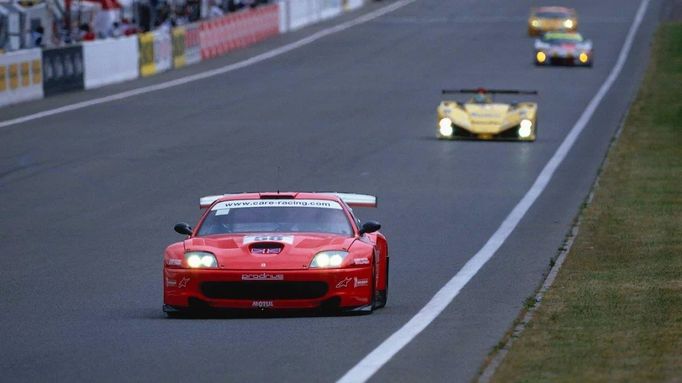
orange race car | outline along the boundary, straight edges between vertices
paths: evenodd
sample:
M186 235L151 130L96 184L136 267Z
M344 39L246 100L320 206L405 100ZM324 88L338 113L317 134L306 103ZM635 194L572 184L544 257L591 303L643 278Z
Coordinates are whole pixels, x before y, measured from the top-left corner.
M532 8L528 21L528 34L531 36L539 36L547 32L563 31L568 32L573 32L577 31L578 23L578 18L575 9L557 6Z

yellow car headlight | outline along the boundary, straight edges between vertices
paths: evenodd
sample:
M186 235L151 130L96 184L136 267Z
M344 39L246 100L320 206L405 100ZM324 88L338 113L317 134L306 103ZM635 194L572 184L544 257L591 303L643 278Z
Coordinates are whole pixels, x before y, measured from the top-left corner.
M568 19L564 21L563 24L565 28L569 28L569 29L573 27L574 26L574 22L572 20Z
M534 20L531 20L531 26L535 28L539 27L540 25L540 21L536 19L532 19Z
M545 53L540 51L536 53L536 59L538 63L543 63L546 61L547 57Z

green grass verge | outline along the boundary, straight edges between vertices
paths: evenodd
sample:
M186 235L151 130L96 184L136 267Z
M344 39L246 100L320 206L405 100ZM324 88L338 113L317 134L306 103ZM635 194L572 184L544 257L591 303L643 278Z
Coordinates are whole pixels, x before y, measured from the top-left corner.
M659 381L682 382L682 23L662 24L657 33L648 70L638 95L629 112L622 135L610 152L592 203L584 209L579 234L552 288L547 293L535 317L513 346L493 378L493 382L642 382Z

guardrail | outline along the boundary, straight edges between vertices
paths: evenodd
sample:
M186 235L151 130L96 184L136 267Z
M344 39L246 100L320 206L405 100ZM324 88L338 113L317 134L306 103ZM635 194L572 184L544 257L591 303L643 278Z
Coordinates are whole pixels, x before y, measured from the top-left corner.
M355 9L363 5L366 0L281 0L275 3L201 22L177 27L171 30L163 29L133 36L92 41L65 47L46 49L32 49L0 54L0 107L17 103L84 89L90 89L142 77L150 76L174 68L178 68L225 54L233 50L248 46L282 33L299 29L305 26L337 16L343 12Z

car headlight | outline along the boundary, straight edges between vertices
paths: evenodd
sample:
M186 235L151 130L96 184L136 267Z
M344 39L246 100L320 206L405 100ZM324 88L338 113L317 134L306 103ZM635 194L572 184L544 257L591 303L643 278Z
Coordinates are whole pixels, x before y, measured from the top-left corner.
M341 265L348 254L348 252L338 250L340 251L324 251L317 253L310 264L310 268L329 268L338 267Z
M536 61L539 63L543 63L546 61L547 57L545 53L541 51L540 51L536 53Z
M588 54L584 52L583 52L579 54L579 59L581 63L587 63L587 62L589 58Z
M452 135L454 131L452 125L452 120L446 117L442 118L439 122L439 131L442 136L450 136Z
M536 19L535 19L531 21L531 25L536 28L540 26L540 21Z
M520 123L520 126L518 130L519 137L524 138L526 138L530 136L532 132L532 121L531 121L527 119L523 119Z
M207 252L195 251L185 253L185 258L187 265L191 268L218 268L216 257L212 254Z
M572 28L574 25L573 21L569 19L563 22L564 27L567 28Z

